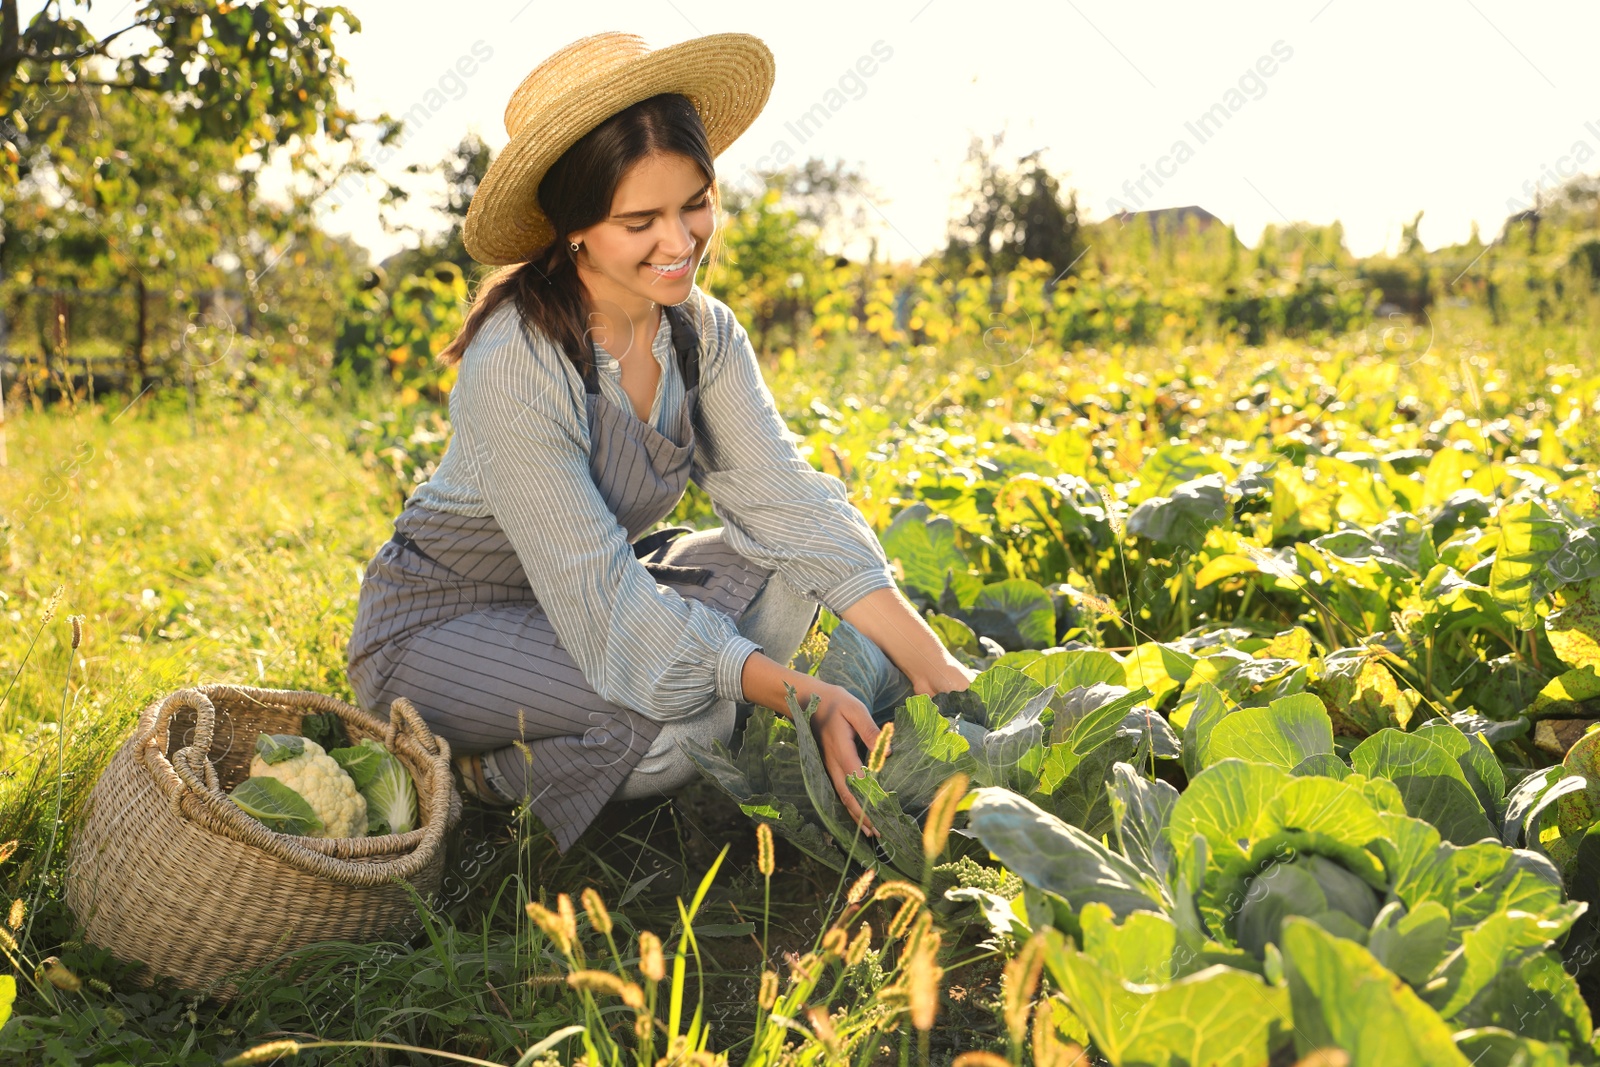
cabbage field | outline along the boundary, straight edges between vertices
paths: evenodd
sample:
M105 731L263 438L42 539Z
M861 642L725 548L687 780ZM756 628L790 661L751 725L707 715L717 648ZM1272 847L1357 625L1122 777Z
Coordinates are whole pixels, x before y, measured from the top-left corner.
M62 860L90 784L145 702L182 685L219 680L350 695L342 669L360 569L449 438L441 407L410 379L383 393L261 362L201 377L194 394L10 410L0 488L5 524L0 884L14 901L0 941L17 982L0 1054L20 1064L469 1063L663 1067L677 1063L910 1065L1595 1064L1600 963L1600 627L1600 367L1589 317L1472 289L1413 314L1391 313L1349 277L1251 283L1253 307L1292 308L1304 293L1323 317L1273 312L1245 331L1232 308L1205 329L1183 327L1227 303L1210 283L1131 285L1097 274L1041 305L1019 287L982 312L934 298L902 326L878 290L813 341L763 356L776 401L811 462L841 479L878 533L906 596L978 678L968 691L916 696L869 641L828 612L794 663L855 692L890 730L853 788L881 836L861 837L831 787L801 705L758 710L734 742L694 748L702 779L643 824L610 824L562 857L533 817L468 807L423 936L409 942L317 944L243 977L235 1000L138 981L137 967L80 941L61 899ZM661 824L688 867L681 885L632 863L661 847ZM711 503L694 487L669 522L715 525Z
M834 626L818 673L847 686L894 728L889 751L854 788L881 835L878 846L853 834L808 732L768 713L753 719L735 753L719 745L696 754L701 770L742 808L824 863L874 865L936 892L950 921L978 921L1051 980L1067 1010L1058 1028L1113 1064L1255 1063L1337 1047L1360 1063L1590 1063L1594 1026L1580 986L1597 957L1594 906L1600 902L1600 733L1585 733L1600 690L1600 567L1593 465L1575 461L1590 406L1556 380L1548 394L1490 421L1450 408L1423 423L1394 363L1359 354L1333 364L1298 405L1275 400L1285 369L1269 363L1223 396L1191 366L1154 379L1086 385L1053 434L971 420L970 463L924 481L880 533L906 588L951 648L982 672L968 692L915 697L879 652L844 622ZM1190 434L1141 451L1136 478L1119 478L1118 445L1159 411L1182 413ZM952 777L972 787L953 809L956 831L934 852L924 829ZM878 445L888 463L904 451L941 454L955 437Z

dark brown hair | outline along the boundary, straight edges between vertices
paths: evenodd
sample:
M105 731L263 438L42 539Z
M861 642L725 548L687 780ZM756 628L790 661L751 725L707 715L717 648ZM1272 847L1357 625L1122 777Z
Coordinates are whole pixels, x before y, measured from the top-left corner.
M611 116L574 143L548 170L537 188L538 203L552 224L556 236L524 263L501 266L482 278L460 333L435 357L445 367L458 363L486 318L503 302L513 300L524 323L554 340L582 374L591 360L583 285L577 274L576 258L564 235L608 218L616 188L627 169L641 158L660 152L680 155L697 164L712 187L710 194L714 211L721 211L713 158L703 124L689 99L681 94L664 93L645 99ZM708 275L715 265L722 232L719 226L711 240L707 258Z

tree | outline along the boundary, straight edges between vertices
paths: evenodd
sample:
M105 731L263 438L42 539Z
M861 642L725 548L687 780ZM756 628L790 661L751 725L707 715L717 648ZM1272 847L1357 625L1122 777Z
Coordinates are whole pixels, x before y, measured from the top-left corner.
M1013 223L1013 208L1017 199L1017 180L993 159L1004 138L1004 134L996 134L987 149L979 137L972 137L965 164L969 175L957 195L960 215L948 223L946 244L941 256L946 272L962 274L971 260L976 257L992 275L999 250L995 239Z
M948 225L946 244L940 256L947 271L962 274L975 257L992 277L1008 273L1024 256L1046 260L1059 275L1071 269L1083 248L1075 193L1063 200L1059 182L1042 166L1039 150L1020 157L1012 166L1002 166L995 157L1005 134L996 134L987 148L976 136L970 143L967 159L968 176L958 196L958 215Z
M1019 182L1018 204L1014 212L1019 232L1008 250L1017 256L1044 260L1050 264L1058 276L1074 264L1083 250L1075 191L1063 201L1057 180L1036 161Z
M422 274L442 262L454 263L465 279L486 269L469 255L464 245L463 232L469 204L490 163L491 151L475 132L469 132L443 161L430 165L412 164L405 169L409 174L440 174L444 180L444 196L436 206L449 222L443 232L433 236L419 234L419 246L395 253L381 264L389 276L398 279L409 274ZM411 194L404 189L392 188L384 197L384 204L396 204L408 199ZM385 229L416 231L406 227L392 227L385 221Z
M188 140L190 133L163 97L131 94L71 96L62 104L64 134L52 158L20 184L3 209L11 240L0 246L0 261L9 282L0 286L0 307L24 307L34 287L102 292L72 299L72 336L125 345L129 385L136 391L149 376L179 370L185 357L197 368L220 361L224 351L190 349L189 326L211 327L225 336L248 332L308 348L312 336L332 337L332 316L365 260L365 252L322 234L304 208L258 202L249 171L239 171L227 146ZM217 305L222 290L248 294L242 308ZM99 155L108 144L129 145L138 151ZM45 334L43 349L48 355L56 349L54 334Z
M721 224L715 239L722 242L717 269L706 276L706 288L748 316L752 343L758 353L776 348L780 324L787 342L796 344L800 331L799 315L810 310L827 289L829 268L836 261L823 253L794 210L784 205L780 186L773 183L763 195L747 202Z
M831 166L818 157L810 157L797 167L789 167L762 175L767 187L779 190L781 207L794 213L796 221L818 245L832 253L842 253L852 238L870 229L873 222L869 209L881 197L862 172L836 160ZM740 215L760 194L755 189L731 194L724 206L730 215Z
M129 24L99 38L58 0L48 0L23 28L16 0L0 0L0 184L11 190L0 209L0 292L17 266L44 267L77 284L134 285L185 283L192 290L217 284L213 258L229 243L256 305L263 303L257 282L288 249L284 240L307 236L301 203L282 213L258 206L253 170L244 164L285 146L296 172L318 172L314 138L346 139L356 116L337 101L347 78L332 38L341 21L354 33L361 24L343 8L294 0L270 3L202 3L195 0L139 0ZM136 29L155 42L130 55L113 56L110 47ZM39 220L40 205L59 205L36 231L19 224ZM0 301L0 348L6 341L5 302ZM141 338L129 352L137 363L144 349ZM303 263L313 240L292 253ZM80 14L91 10L93 0L83 0ZM14 246L20 240L28 245L23 257Z
M37 100L58 87L160 95L172 101L177 122L193 131L193 139L233 145L240 155L268 150L298 137L302 146L318 133L340 140L356 116L338 102L337 91L345 81L345 61L335 53L333 39L337 19L358 33L361 25L344 7L315 5L301 1L250 4L188 0L141 0L129 25L97 39L80 20L63 11L62 0L49 0L24 29L20 25L18 0L0 0L0 115L6 115L7 168L20 167L28 146L45 147L30 131L29 114ZM156 35L156 43L134 56L112 57L109 47L126 33L141 29ZM94 0L81 0L85 14Z

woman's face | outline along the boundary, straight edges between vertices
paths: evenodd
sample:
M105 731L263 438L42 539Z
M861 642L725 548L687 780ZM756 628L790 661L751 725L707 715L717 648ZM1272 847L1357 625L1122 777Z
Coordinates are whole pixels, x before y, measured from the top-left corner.
M697 269L715 227L709 184L697 164L681 155L658 153L640 159L626 171L614 195L610 217L568 237L584 246L578 254L580 274L597 303L615 303L625 307L644 301L660 304L679 304L688 298ZM666 273L656 268L675 265L679 268Z

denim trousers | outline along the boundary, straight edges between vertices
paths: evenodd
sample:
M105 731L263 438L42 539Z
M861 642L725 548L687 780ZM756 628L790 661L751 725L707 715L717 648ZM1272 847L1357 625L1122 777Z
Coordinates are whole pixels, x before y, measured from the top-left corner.
M718 697L697 714L665 722L645 754L610 798L617 801L673 793L693 780L698 772L679 744L679 740L691 740L706 746L716 739L728 744L754 704ZM821 612L819 602L798 593L776 573L772 573L738 620L737 630L762 648L760 654L788 666ZM522 796L525 774L514 755L501 766L498 757L509 750L484 753L484 770L491 783L509 796Z

